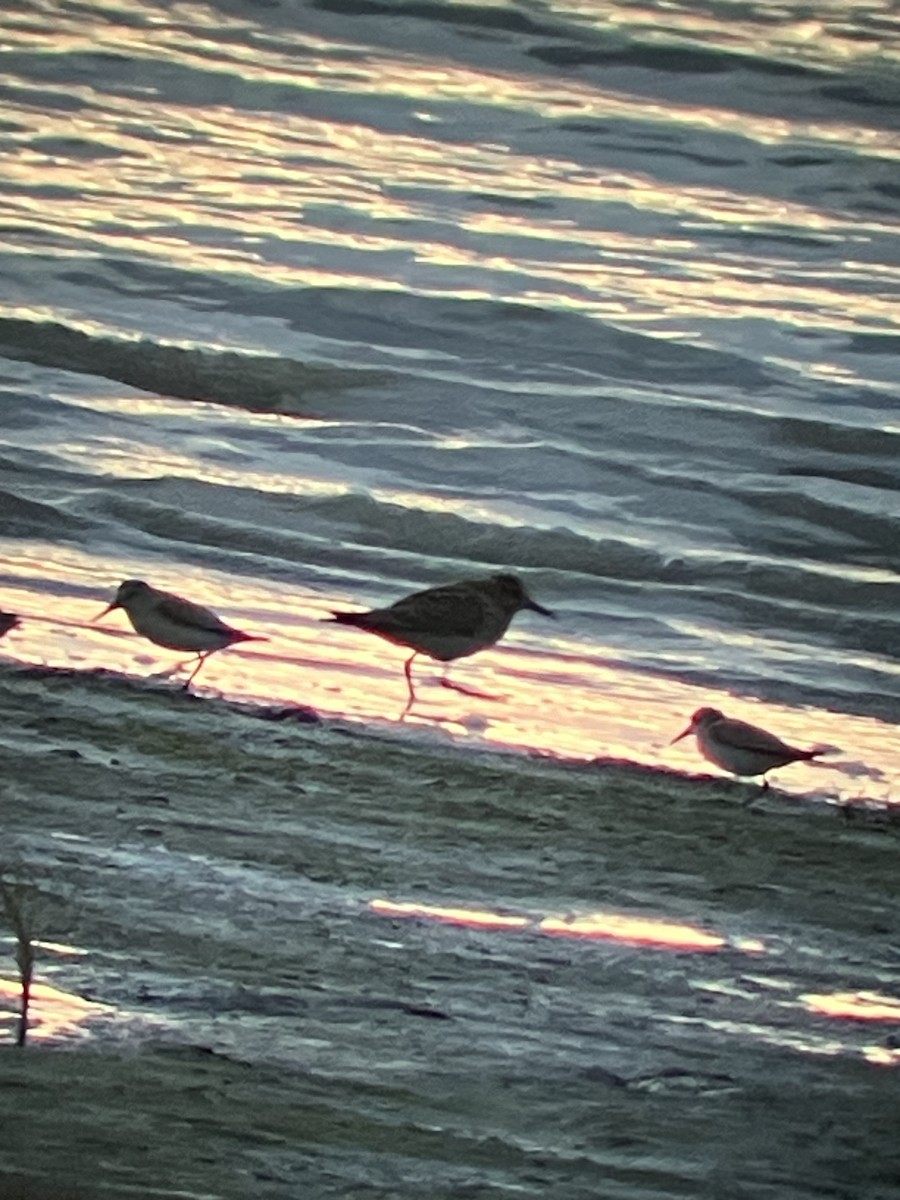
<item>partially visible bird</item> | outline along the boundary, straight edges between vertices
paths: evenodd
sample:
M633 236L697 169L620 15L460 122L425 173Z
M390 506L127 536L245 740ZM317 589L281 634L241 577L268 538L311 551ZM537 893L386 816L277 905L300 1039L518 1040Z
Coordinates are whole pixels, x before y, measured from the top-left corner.
M411 675L412 663L420 653L444 662L471 655L496 643L505 633L514 615L523 608L554 618L554 613L531 599L520 579L513 573L499 573L483 578L471 579L427 589L407 596L388 606L362 612L333 612L329 620L370 632L391 642L414 650L403 667L410 695L403 716L407 714L416 698Z
M764 776L769 771L795 762L812 760L825 752L825 747L806 750L790 746L773 734L747 722L727 717L718 710L708 706L695 711L687 728L672 740L672 744L692 734L696 736L701 754L709 761L738 777ZM769 786L764 778L763 787Z
M21 626L21 620L17 615L0 611L0 638L12 630Z
M198 661L184 686L187 691L208 656L235 643L268 639L262 636L245 633L226 624L211 610L172 593L157 589L140 580L127 580L119 585L114 600L92 620L96 621L115 609L123 609L134 629L154 643L169 649L196 653Z

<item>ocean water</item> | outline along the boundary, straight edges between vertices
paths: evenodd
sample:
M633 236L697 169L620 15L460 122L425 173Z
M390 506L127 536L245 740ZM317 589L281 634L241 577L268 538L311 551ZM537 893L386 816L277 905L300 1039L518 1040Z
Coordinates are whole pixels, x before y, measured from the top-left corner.
M222 788L208 746L243 739L218 698L272 711L306 705L325 718L324 757L340 780L342 750L386 741L400 757L365 794L373 829L350 837L385 852L397 830L371 816L394 802L391 770L433 780L432 754L473 804L485 779L468 779L465 752L520 762L528 779L533 752L575 767L610 759L660 770L713 774L690 739L667 745L705 703L830 753L777 774L814 823L838 804L887 811L900 797L900 16L890 0L562 0L474 3L445 0L11 0L0 18L0 607L23 614L22 628L2 639L10 694L7 749L54 747L58 678L33 668L74 669L70 750L95 762L112 736L81 713L108 710L106 669L142 683L152 747L132 762L135 779L176 777L266 813L265 756ZM501 645L453 665L450 676L479 696L442 689L436 664L416 663L418 703L404 722L403 650L323 620L333 608L374 607L421 587L510 568L557 618L521 613ZM514 912L529 922L594 911L590 870L570 889L489 887L494 839L510 835L504 820L476 835L473 817L450 854L461 875L433 872L434 848L393 874L390 902ZM135 636L120 613L94 622L121 580L137 576L211 606L228 621L269 639L214 655L197 681L210 717L177 693L177 657ZM73 822L30 826L27 804L16 810L14 846L25 862L74 862L95 881L125 867L170 886L216 938L221 913L191 881L199 860L115 850ZM701 914L666 876L669 834L656 845L658 877L623 878L617 911L636 905L660 920L710 920L730 948L768 936L765 924L705 893ZM810 983L818 995L897 989L895 964L852 975L868 952L861 940L843 951L809 933L810 962L834 953L836 975ZM374 867L354 873L344 860L333 885L368 914L383 892ZM544 834L539 853L577 854L541 807L539 779L527 802ZM430 838L430 785L403 838ZM90 994L139 1008L136 993L104 996L100 964ZM232 850L253 865L250 817ZM351 820L345 813L326 836L342 846ZM747 1017L740 1037L773 1044ZM228 874L218 848L202 871ZM77 991L89 969L56 980ZM282 895L276 854L267 886ZM329 817L306 813L324 839Z
M231 620L272 634L270 665L234 678L224 656L206 674L210 685L264 697L297 694L332 712L393 719L404 701L399 652L317 623L330 606L373 606L423 586L512 567L560 620L518 619L507 650L461 666L464 677L521 675L544 732L520 715L495 737L551 750L645 758L698 702L827 709L894 724L898 714L900 377L898 366L900 25L890 5L786 4L387 5L325 1L313 4L12 4L3 20L2 316L2 603L51 622L15 639L14 652L44 660L126 666L110 629L61 641L53 620L87 621L121 578L138 576L212 604ZM775 712L769 723L895 772L890 729ZM427 719L458 724L470 711L440 694ZM638 718L606 727L596 692ZM660 704L635 710L632 695L646 689ZM567 689L591 720L567 717ZM505 726L504 710L487 707L482 724Z

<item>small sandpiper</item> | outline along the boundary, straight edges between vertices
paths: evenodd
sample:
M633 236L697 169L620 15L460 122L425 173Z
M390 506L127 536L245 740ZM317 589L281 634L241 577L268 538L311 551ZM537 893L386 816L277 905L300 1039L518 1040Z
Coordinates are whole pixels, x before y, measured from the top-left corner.
M227 625L211 610L171 593L157 589L140 580L127 580L119 585L115 598L102 612L92 619L96 621L118 607L124 610L135 631L156 644L173 650L197 653L197 664L183 687L187 690L210 654L239 642L267 640L264 636L248 634Z
M0 637L5 636L6 633L21 626L21 620L17 615L0 610Z
M805 750L790 746L776 736L761 728L743 721L726 717L718 710L708 706L695 711L687 728L671 741L670 745L693 733L696 737L700 751L707 760L738 777L750 777L763 776L763 788L769 787L764 775L771 770L799 761L810 761L825 752L824 748Z
M412 663L420 653L444 663L470 655L497 643L506 632L514 615L523 608L554 618L554 613L531 599L520 579L512 573L498 573L485 578L473 579L427 589L407 596L388 606L364 612L335 612L327 619L374 633L390 642L413 650L404 667L410 697L403 713L405 718L416 698L411 675Z

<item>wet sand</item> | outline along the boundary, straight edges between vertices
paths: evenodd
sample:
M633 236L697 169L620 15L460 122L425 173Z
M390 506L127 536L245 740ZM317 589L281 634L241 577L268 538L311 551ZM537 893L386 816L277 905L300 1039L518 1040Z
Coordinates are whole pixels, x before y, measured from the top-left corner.
M0 1194L4 1200L168 1196L246 1200L252 1197L636 1197L900 1197L898 1067L900 1056L900 961L895 934L900 825L884 808L842 809L736 783L614 763L588 763L463 747L421 727L383 729L201 697L111 674L3 665L0 669L0 772L6 870L39 892L38 997L29 1046L14 1048L12 1017L0 1024ZM6 1012L15 1008L15 970L10 939L3 941Z

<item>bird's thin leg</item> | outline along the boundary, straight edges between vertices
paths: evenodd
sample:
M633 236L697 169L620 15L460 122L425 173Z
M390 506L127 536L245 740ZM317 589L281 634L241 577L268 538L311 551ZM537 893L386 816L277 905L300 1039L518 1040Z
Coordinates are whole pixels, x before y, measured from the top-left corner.
M449 661L444 663L440 682L441 686L450 690L459 691L468 694L468 689L449 678L449 672L452 664Z
M197 659L197 663L188 679L183 686L183 690L188 691L192 682L212 651L198 653Z
M412 679L411 670L412 664L419 652L414 652L404 665L404 671L408 686L409 694L408 702L401 715L401 721L405 719L411 709L416 698Z
M457 682L449 678L450 663L446 663L443 672L441 679L441 686L469 697L494 701L501 700L500 696L482 691Z

